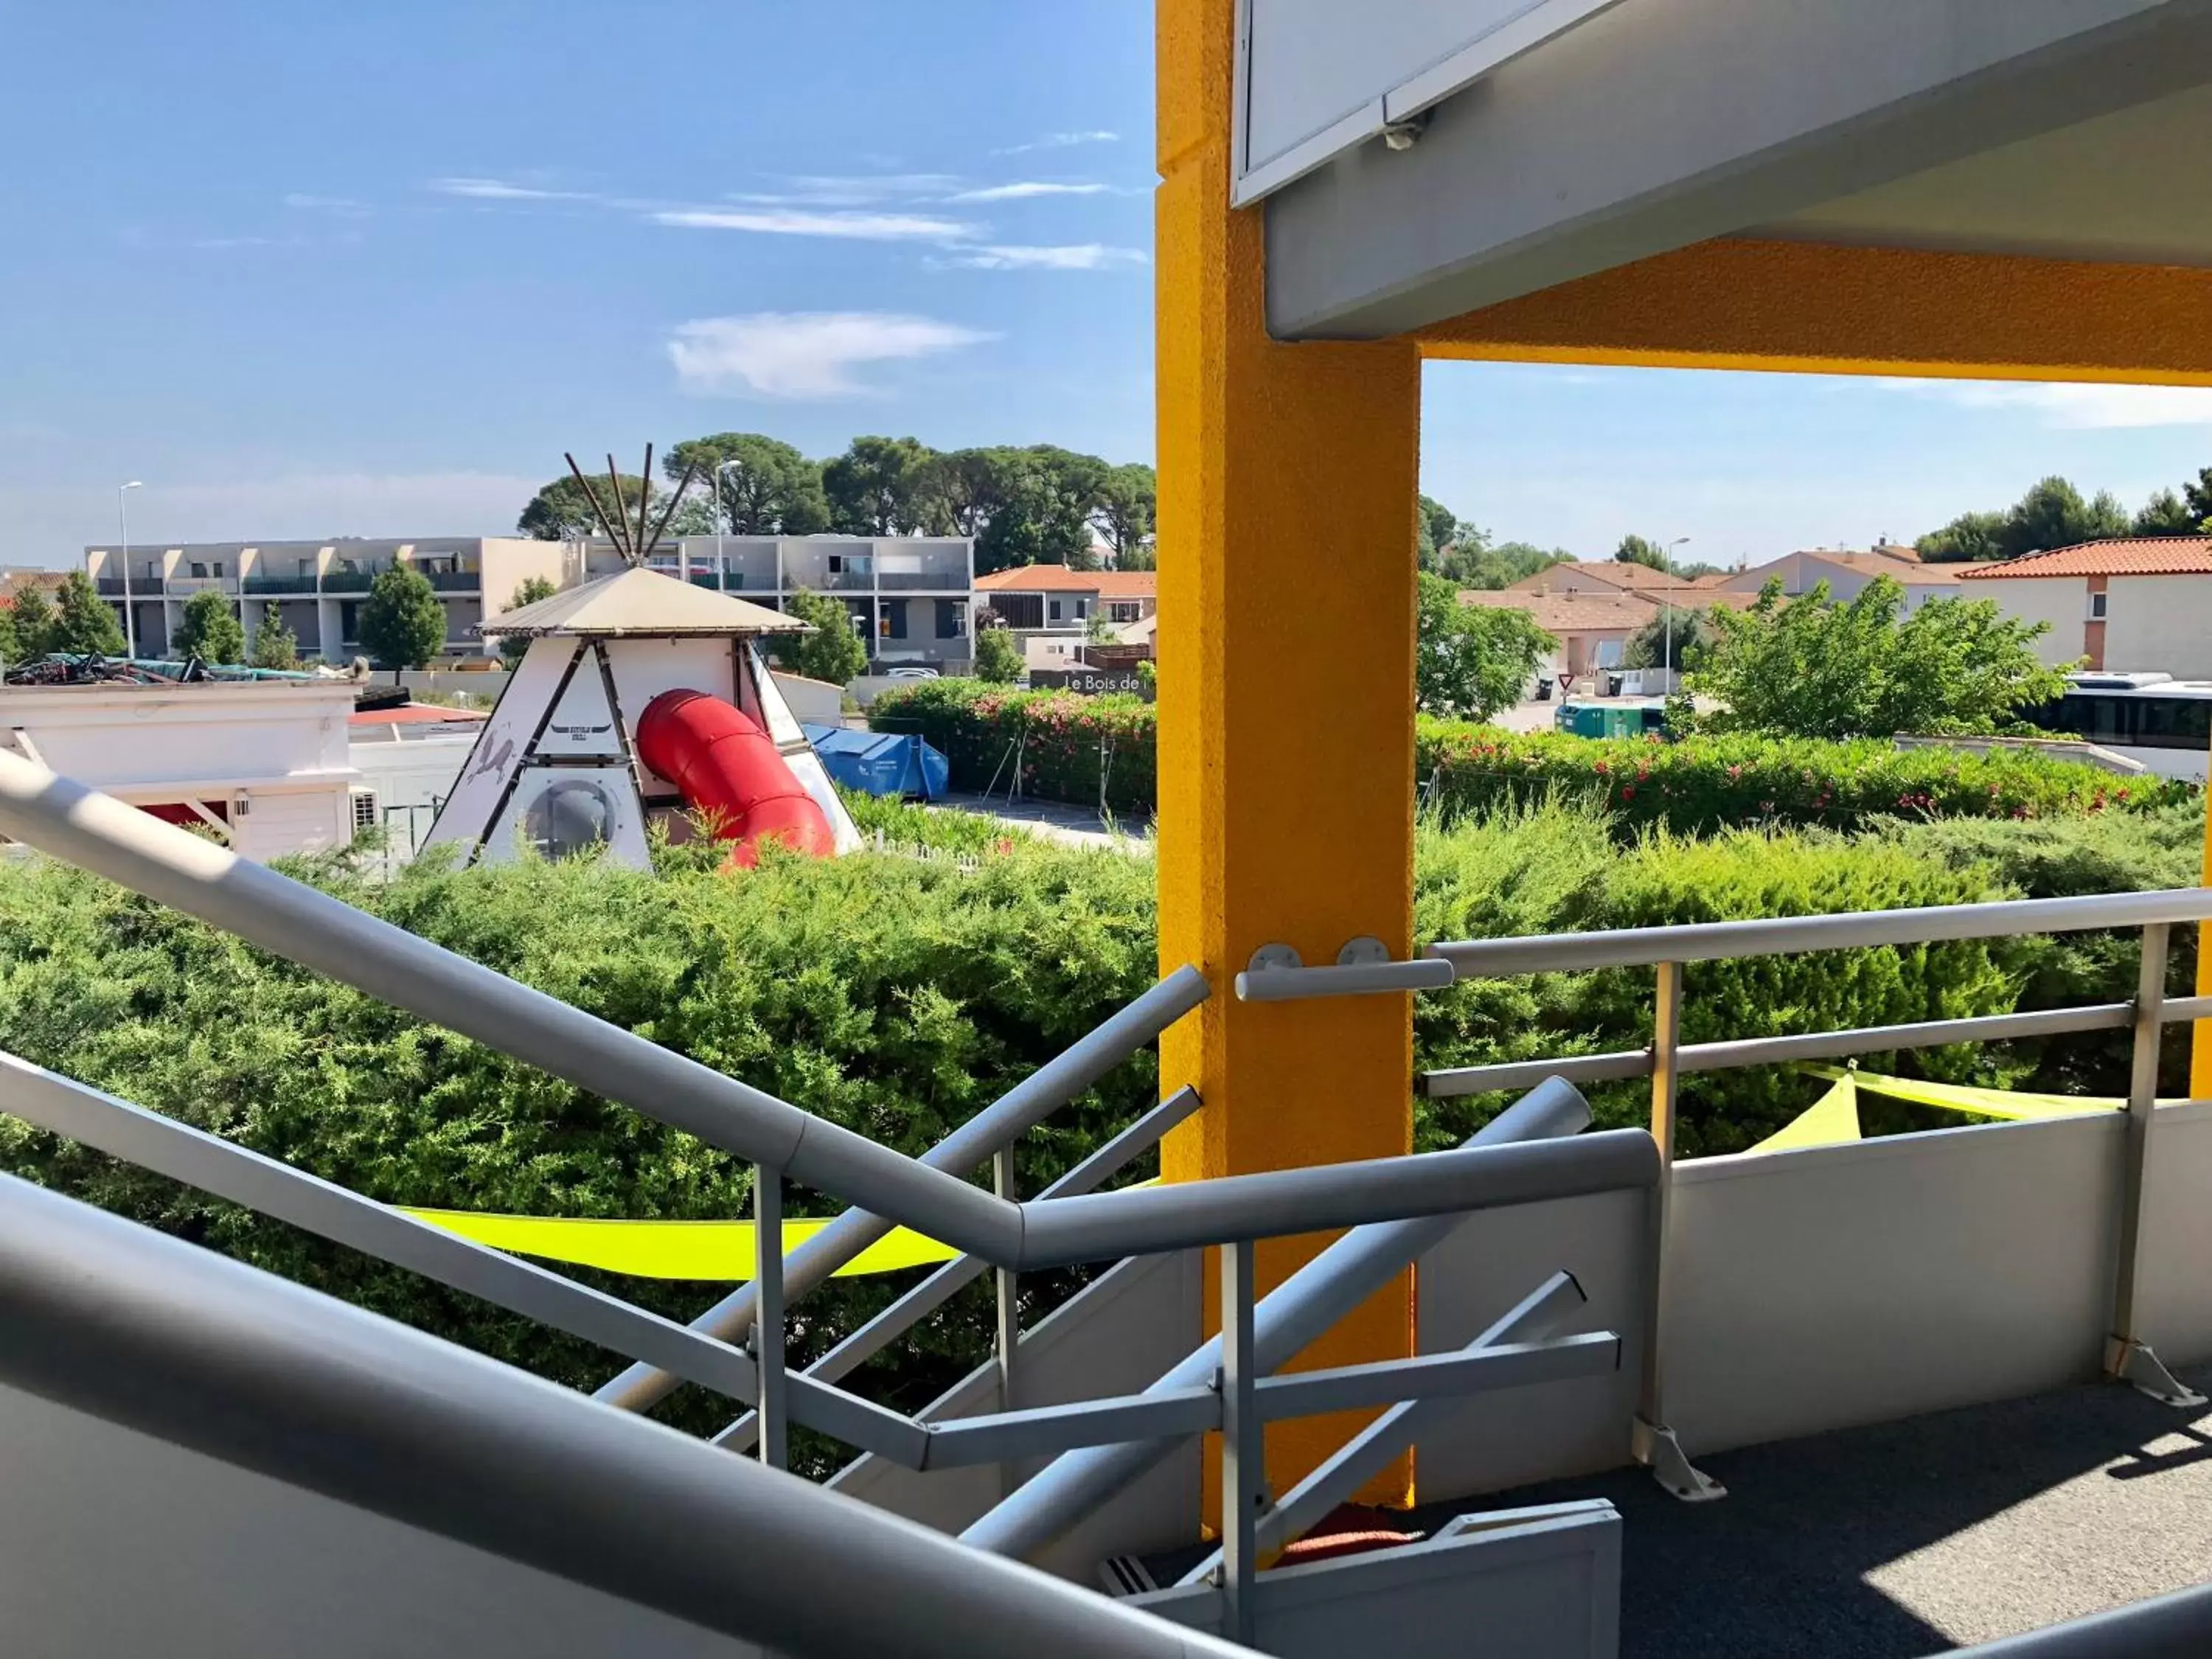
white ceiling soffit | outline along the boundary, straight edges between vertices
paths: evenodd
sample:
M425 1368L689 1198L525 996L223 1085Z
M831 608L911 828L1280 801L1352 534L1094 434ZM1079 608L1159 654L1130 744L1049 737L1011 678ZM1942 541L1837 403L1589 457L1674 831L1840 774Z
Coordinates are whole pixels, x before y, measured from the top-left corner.
M1239 0L1232 205L1247 206L1396 124L1409 120L1509 61L1610 7L1620 0Z

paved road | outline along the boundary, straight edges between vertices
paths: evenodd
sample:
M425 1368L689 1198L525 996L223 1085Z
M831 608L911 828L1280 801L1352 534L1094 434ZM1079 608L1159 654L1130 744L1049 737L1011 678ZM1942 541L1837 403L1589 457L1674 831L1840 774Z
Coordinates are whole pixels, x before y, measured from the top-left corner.
M2212 1579L2212 1412L2176 1412L2124 1387L2100 1384L1701 1458L1698 1465L1729 1489L1723 1501L1693 1506L1676 1503L1639 1471L1623 1471L1419 1512L1413 1524L1426 1527L1466 1510L1596 1496L1611 1499L1625 1517L1621 1659L1918 1659ZM2212 1368L2197 1368L2186 1378L2203 1391Z

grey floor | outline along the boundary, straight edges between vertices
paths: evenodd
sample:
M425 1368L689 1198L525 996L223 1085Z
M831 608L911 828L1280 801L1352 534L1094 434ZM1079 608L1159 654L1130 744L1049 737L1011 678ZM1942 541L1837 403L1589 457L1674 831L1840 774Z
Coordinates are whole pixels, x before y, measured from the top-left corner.
M1638 1471L1623 1471L1419 1512L1413 1524L1431 1525L1452 1513L1566 1498L1607 1497L1625 1517L1622 1659L1917 1659L2212 1579L2212 1411L2173 1411L2124 1387L2100 1385L1698 1459L1699 1466L1729 1488L1725 1500L1696 1506L1678 1504ZM2200 1392L2212 1383L2209 1366L2186 1374Z

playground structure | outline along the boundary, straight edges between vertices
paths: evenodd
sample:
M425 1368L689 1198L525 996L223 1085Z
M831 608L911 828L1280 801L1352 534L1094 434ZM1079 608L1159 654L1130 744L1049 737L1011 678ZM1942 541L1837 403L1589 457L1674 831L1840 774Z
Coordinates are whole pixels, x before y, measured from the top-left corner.
M604 506L590 481L574 472L625 561L624 569L506 613L481 626L484 635L530 641L423 845L461 847L468 855L501 862L526 843L550 857L594 851L641 869L648 865L648 826L664 821L683 832L693 817L732 846L731 866L750 867L765 839L816 857L854 850L860 838L772 676L760 643L769 635L805 631L810 625L777 611L662 574L646 566L656 538L645 531L647 504L641 499L635 530ZM679 486L660 516L663 526L682 491Z
M1736 1449L2114 1377L2177 1407L2201 1404L2171 1368L2212 1357L2212 1053L2183 1105L2157 1103L2160 1034L2212 1016L2212 994L2166 995L2168 933L2212 916L2208 890L1416 946L1412 925L1413 502L1422 357L2212 385L2203 219L2173 212L2172 156L2202 147L2212 8L2196 0L1906 0L1816 5L1160 0L1161 984L918 1160L908 1160L0 754L0 830L757 1163L754 1278L687 1328L15 1061L0 1063L0 1109L635 1357L591 1402L45 1194L0 1186L0 1442L39 1526L0 1559L9 1596L71 1653L160 1646L189 1590L235 1622L226 1651L375 1654L420 1645L424 1618L468 1650L1151 1656L1380 1650L1607 1658L1617 1650L1622 1520L1605 1505L1487 1507L1523 1484L1640 1461L1685 1499L1721 1495L1698 1465ZM1683 1073L2094 1030L2129 1031L2136 1060L2125 1109L1676 1164L1673 1109ZM2140 930L2144 970L2125 1003L1868 1030L1680 1043L1685 964L1742 956L2075 928ZM1656 994L1649 1047L1413 1077L1410 1000L1463 979L1648 966ZM841 1386L864 1358L965 1282L992 1275L1000 1316L993 1362L912 1417ZM784 1364L791 1303L901 1225L962 1254L803 1372ZM1051 1192L1012 1191L1012 1139L1156 1037L1162 1103ZM2212 1645L2212 1590L2003 1643L2004 1654L2157 1656ZM1272 1553L1352 1497L1468 1505L1434 1537L1357 1557L1279 1565ZM1532 1091L1488 1144L1410 1157L1413 1093ZM684 1379L747 1407L706 1447L637 1419ZM793 1421L866 1451L826 1493L729 1454L781 1463ZM1650 1128L1578 1134L1577 1080L1647 1079ZM1114 1264L1048 1322L1021 1329L1018 1275L1073 1261ZM787 1177L851 1206L786 1257L777 1249ZM1219 1553L1095 1595L1099 1565L1197 1543L1203 1521ZM1236 605L1258 585L1330 592L1358 569L1358 605ZM1165 1180L1146 1193L1087 1190L1156 1142Z

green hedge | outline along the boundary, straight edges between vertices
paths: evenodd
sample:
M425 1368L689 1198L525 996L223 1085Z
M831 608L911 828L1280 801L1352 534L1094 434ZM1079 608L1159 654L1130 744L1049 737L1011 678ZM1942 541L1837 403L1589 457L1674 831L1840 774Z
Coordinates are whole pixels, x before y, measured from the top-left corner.
M1550 732L1528 733L1422 717L1416 729L1417 771L1430 805L1449 817L1564 796L1601 805L1622 836L1652 826L1689 836L1735 826L1860 828L1881 817L2041 818L2141 809L2197 795L2192 787L2153 777L2123 779L2082 764L2008 751L1983 756L1947 750L1900 750L1886 743L1698 735L1673 744L1655 739L1592 739ZM1098 800L1102 739L1110 761L1106 799L1117 812L1150 812L1155 806L1154 709L1135 699L1008 691L968 680L945 679L884 693L869 713L875 730L918 731L948 756L957 789L1007 788L1018 754L1025 793L1090 805Z
M944 678L895 688L878 696L868 712L874 731L918 732L947 756L954 789L1003 793L1011 787L1018 766L1021 791L1030 796L1097 805L1102 799L1115 813L1150 815L1157 805L1154 707L1133 695L1089 696L1062 691L1018 691L967 678Z
M1492 727L1423 719L1417 728L1417 769L1435 807L1449 815L1537 801L1561 793L1601 803L1621 830L1661 827L1687 836L1741 824L1856 829L1879 817L2040 818L2154 807L2197 794L2191 786L2148 776L2124 779L2083 764L2008 750L1983 755L1945 749L1901 750L1880 740L1838 742L1753 736L1692 736L1677 742L1650 738L1590 739L1558 732L1514 733Z

